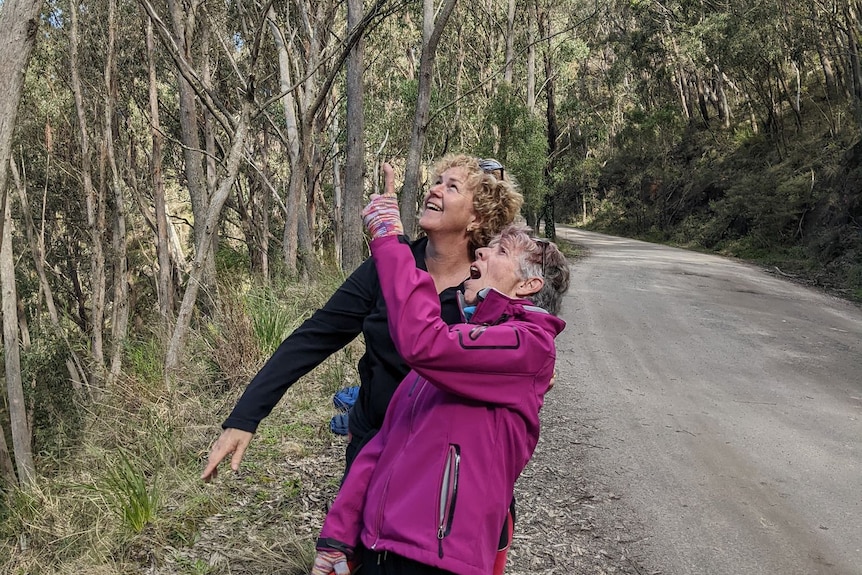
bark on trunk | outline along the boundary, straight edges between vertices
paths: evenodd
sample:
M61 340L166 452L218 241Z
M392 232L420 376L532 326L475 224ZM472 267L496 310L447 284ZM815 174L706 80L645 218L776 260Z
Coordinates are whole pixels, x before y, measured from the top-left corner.
M126 202L114 148L114 141L119 141L118 134L114 127L114 115L117 99L116 70L116 0L109 0L107 31L108 35L107 54L104 76L105 81L104 138L111 184L114 200L113 258L114 284L111 329L111 358L108 383L113 383L121 373L123 350L127 336L129 317L129 277L127 259Z
M0 40L0 96L0 304L3 314L3 335L8 406L13 447L18 473L17 481L24 486L31 486L35 480L35 467L32 455L30 430L26 415L18 342L17 303L12 242L11 202L7 197L7 181L12 140L18 105L23 87L24 73L34 45L41 2L30 0L6 0L0 11L0 30L5 31ZM16 483L5 439L5 431L1 427L2 444L0 448L0 473L12 483Z
M343 254L344 238L344 213L343 198L344 190L342 182L340 155L340 147L338 142L340 126L337 113L336 113L330 126L330 143L333 153L332 173L333 183L333 226L335 259L340 268L345 271L345 262ZM337 97L334 93L333 100L337 101Z
M516 11L516 0L508 0L507 23L505 45L505 66L504 81L511 86L513 80L514 68L514 42L515 32L514 28Z
M405 171L404 183L401 194L400 207L405 233L410 237L414 237L417 230L417 203L419 186L420 168L429 114L433 67L440 38L457 0L446 0L435 19L434 1L430 0L423 0L423 23L422 50L420 58L418 93Z
M197 250L190 271L190 275L177 318L177 322L169 344L165 362L165 373L168 386L180 365L185 342L191 322L191 317L197 297L197 293L201 285L200 281L204 271L205 260L208 256L210 244L214 239L222 209L230 193L238 173L248 131L249 118L251 103L247 100L242 103L242 109L226 164L226 173L210 203L203 225L204 234L201 240L201 249Z
M849 65L852 82L852 91L855 113L858 127L862 129L862 60L857 40L858 28L858 23L854 17L849 6L846 6L844 10L847 42L849 58Z
M91 266L90 273L91 297L90 328L91 354L97 370L96 377L102 379L104 366L103 327L105 300L105 266L103 242L104 230L104 199L94 186L92 177L91 154L88 123L79 68L78 9L73 2L70 6L71 23L70 36L70 68L71 82L78 122L79 141L81 156L81 171L86 202L86 208L91 244Z
M296 108L296 101L294 97L290 68L290 60L286 42L282 33L276 22L276 15L274 10L271 6L267 14L267 22L277 49L279 68L279 83L285 124L288 158L291 169L290 180L298 170L300 140ZM282 240L282 255L287 274L295 277L296 271L297 234L296 232L299 210L289 191L285 200L285 222Z
M346 74L347 105L346 132L345 182L342 213L340 212L342 232L342 269L346 275L350 273L363 261L363 235L361 221L359 215L363 205L365 168L364 105L363 68L364 64L364 42L360 40L355 45L348 56ZM363 0L348 0L347 7L348 29L354 29L363 18Z
M179 98L179 116L186 182L190 197L195 224L194 233L196 251L203 249L208 250L203 260L200 280L205 293L214 293L215 277L215 259L213 255L218 247L218 236L205 242L205 233L202 228L208 214L210 200L205 181L197 114L197 103L194 88L181 72L177 69L177 75ZM194 9L186 10L183 4L177 0L169 0L168 4L171 15L175 42L181 51L187 63L192 63L192 45L195 40L196 19L197 15ZM205 311L211 309L211 299L200 303Z
M163 139L160 123L158 92L158 83L155 60L155 48L152 18L146 17L146 39L148 58L149 88L149 103L152 140L151 167L151 177L153 188L153 200L155 216L155 235L158 266L157 294L160 314L164 320L169 321L173 318L174 304L174 294L168 235L167 213L165 201L165 187L162 169L163 155Z
M531 2L528 8L527 41L528 46L527 50L527 64L526 103L527 109L530 113L534 113L536 108L536 28L536 8L535 3Z
M2 298L3 337L5 357L5 371L7 390L8 407L15 460L20 485L29 486L35 481L35 467L32 455L30 426L28 421L23 389L20 360L17 303L17 293L15 281L14 258L12 251L12 236L11 201L5 201L6 195L4 190L3 230L0 239L0 287Z
M5 434L5 430L2 424L0 424L0 481L7 485L17 485L17 479L13 462L7 444Z

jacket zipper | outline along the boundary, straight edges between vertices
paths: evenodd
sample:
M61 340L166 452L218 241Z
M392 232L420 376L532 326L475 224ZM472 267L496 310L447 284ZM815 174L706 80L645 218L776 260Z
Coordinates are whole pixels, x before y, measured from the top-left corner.
M460 462L460 445L450 444L448 450L443 471L440 496L437 532L439 557L443 559L443 540L451 531L458 489L458 482Z

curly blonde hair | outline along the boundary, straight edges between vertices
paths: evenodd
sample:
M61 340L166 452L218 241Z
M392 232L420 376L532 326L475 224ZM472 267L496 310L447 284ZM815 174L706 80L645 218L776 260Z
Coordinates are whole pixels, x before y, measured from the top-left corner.
M439 159L432 168L432 178L435 179L448 169L458 167L465 169L467 173L466 186L473 194L473 207L480 225L469 231L469 252L472 258L476 249L483 247L506 226L512 223L519 214L524 200L515 181L509 172L501 168L498 179L498 171L486 172L479 165L479 158L464 154L449 154Z

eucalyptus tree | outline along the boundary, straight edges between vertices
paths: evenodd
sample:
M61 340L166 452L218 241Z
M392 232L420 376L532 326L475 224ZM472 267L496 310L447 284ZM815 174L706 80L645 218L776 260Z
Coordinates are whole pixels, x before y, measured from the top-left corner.
M12 246L11 202L7 201L7 178L11 147L18 106L24 82L24 73L32 52L38 28L37 23L41 2L32 0L6 0L0 8L0 32L3 48L0 58L0 76L3 80L0 90L0 221L0 288L2 292L3 330L5 369L12 439L19 482L29 486L35 479L35 467L33 461L29 427L24 400L19 351L17 295ZM0 465L0 469L10 470L4 434ZM0 434L4 433L4 426L0 425Z

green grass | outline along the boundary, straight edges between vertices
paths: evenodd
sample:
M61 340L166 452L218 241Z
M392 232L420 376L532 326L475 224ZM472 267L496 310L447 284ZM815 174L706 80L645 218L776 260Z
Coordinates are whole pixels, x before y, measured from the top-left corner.
M64 459L37 460L39 470L50 468L51 475L40 476L36 487L26 492L7 488L0 496L0 573L31 575L204 574L307 573L313 556L313 544L325 513L342 477L344 438L329 433L328 420L335 412L331 402L333 391L356 381L355 364L363 345L358 340L295 384L261 426L236 474L223 463L218 480L206 485L198 479L212 442L219 436L221 423L267 355L261 347L271 346L324 302L340 282L340 273L330 273L314 284L287 284L273 288L247 287L223 291L213 320L192 332L182 375L174 389L166 390L161 375L163 339L153 334L142 335L126 344L124 373L96 404L88 405L74 444L66 446ZM262 329L248 316L254 308L283 318Z
M97 489L102 492L110 504L111 510L120 517L125 525L135 533L140 533L155 518L159 505L160 494L157 475L147 473L142 462L133 460L129 453L121 449L113 461L109 462L104 478L97 485Z

